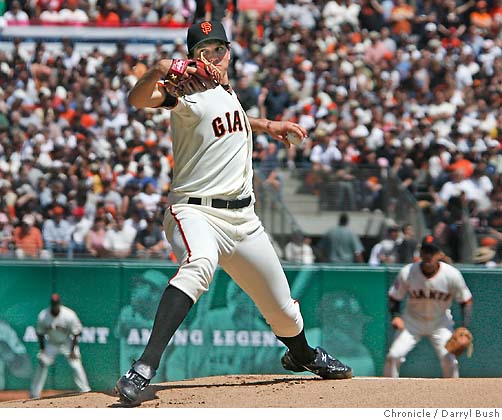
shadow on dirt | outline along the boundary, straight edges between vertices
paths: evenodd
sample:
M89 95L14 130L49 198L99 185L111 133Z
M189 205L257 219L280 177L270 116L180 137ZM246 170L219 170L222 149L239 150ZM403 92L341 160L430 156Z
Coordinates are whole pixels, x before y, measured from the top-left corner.
M144 402L158 400L157 392L167 390L182 389L184 390L202 388L219 388L238 387L249 386L253 387L261 385L265 386L284 383L300 383L309 380L322 380L321 378L311 377L276 378L268 380L249 380L249 376L248 378L243 378L237 383L224 383L216 384L212 383L202 384L195 384L188 382L181 381L179 383L167 385L153 384L144 390L137 402L130 404L123 402L119 400L115 403L107 406L110 408L132 408L140 406ZM102 392L105 395L118 397L114 390Z

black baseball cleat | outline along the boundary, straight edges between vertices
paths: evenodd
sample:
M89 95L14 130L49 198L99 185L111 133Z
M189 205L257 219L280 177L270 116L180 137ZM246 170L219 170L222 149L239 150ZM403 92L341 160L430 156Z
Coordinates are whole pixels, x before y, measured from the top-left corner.
M325 379L348 379L352 378L353 374L352 368L346 365L329 355L324 349L317 347L315 350L316 357L312 362L303 365L295 360L288 349L281 359L282 366L287 370L299 372L309 371Z
M127 373L118 380L116 384L115 389L122 403L127 404L133 404L137 402L141 393L149 384L152 378L155 376L156 372L153 368L139 361L135 361Z

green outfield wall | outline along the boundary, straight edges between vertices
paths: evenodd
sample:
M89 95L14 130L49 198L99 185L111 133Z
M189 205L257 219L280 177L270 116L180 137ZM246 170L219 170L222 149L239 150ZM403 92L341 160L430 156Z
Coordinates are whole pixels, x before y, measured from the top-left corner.
M0 389L27 389L35 366L38 347L35 330L37 314L48 305L51 293L58 292L62 297L63 303L76 311L85 327L80 344L85 368L93 391L111 389L116 380L141 353L148 339L158 301L171 276L175 274L177 267L159 262L127 261L4 261L0 263ZM325 265L301 266L287 265L285 269L294 298L299 301L305 322L305 331L311 345L323 347L354 368L355 376L381 376L386 352L392 336L387 311L386 293L399 267L369 267L364 265L334 266ZM193 308L169 344L160 365L156 382L214 375L256 373L285 373L279 362L285 348L277 340L251 301L229 278L224 271L218 270L210 289ZM460 266L474 297L472 329L475 339L473 358L460 357L460 372L463 377L502 377L502 367L499 362L502 348L502 309L502 271ZM430 344L423 340L409 356L402 368L402 376L419 377L440 376L440 367ZM74 389L71 372L61 355L50 371L45 388L50 389ZM455 303L452 314L459 319L459 308Z

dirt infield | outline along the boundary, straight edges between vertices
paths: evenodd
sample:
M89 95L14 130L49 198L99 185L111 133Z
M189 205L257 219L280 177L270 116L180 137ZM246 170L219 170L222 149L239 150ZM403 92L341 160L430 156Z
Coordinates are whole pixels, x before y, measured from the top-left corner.
M372 408L395 407L467 407L498 408L502 407L502 378L421 379L358 378L337 381L322 380L312 376L274 375L233 375L231 376L209 377L151 385L145 392L139 407L150 408L288 408ZM111 391L82 394L68 393L49 396L34 400L19 399L0 403L0 408L106 408L121 407L115 395Z

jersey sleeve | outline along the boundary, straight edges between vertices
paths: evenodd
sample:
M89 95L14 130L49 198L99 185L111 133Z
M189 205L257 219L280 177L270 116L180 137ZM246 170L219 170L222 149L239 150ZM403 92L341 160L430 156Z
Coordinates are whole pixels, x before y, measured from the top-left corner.
M45 321L45 310L41 312L40 312L37 319L36 332L38 335L42 335L46 334L47 330L47 327Z
M452 294L457 303L464 303L472 299L472 295L469 288L467 286L463 277L463 276L459 270L453 267L452 268L450 276L451 276L451 284Z
M75 336L81 334L82 330L82 326L81 322L75 312L73 312L71 318L70 326L71 332L71 334Z
M405 297L407 293L408 288L408 284L407 280L410 269L410 265L406 265L408 266L403 267L397 275L393 284L389 289L388 296L393 299L398 301L402 301Z

